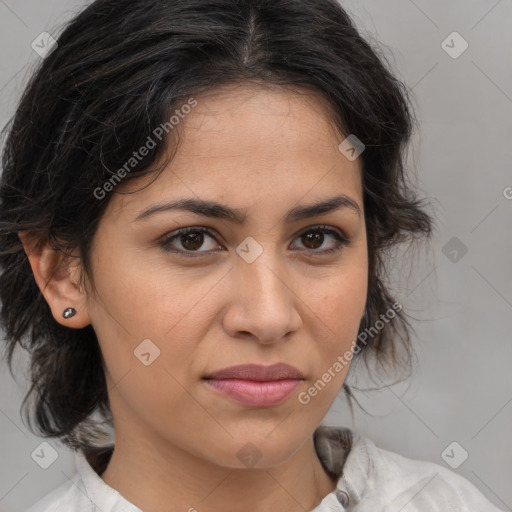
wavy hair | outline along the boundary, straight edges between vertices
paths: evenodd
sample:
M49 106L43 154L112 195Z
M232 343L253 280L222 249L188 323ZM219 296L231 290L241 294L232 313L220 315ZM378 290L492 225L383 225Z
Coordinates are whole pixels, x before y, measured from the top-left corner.
M333 123L342 135L354 134L367 146L361 157L368 253L368 297L359 332L372 327L396 301L386 283L388 250L405 241L429 237L434 224L406 174L405 154L415 121L407 87L396 78L386 58L360 35L348 13L334 0L95 0L66 25L57 40L59 46L39 64L25 88L15 114L5 128L0 189L0 320L6 334L5 351L11 374L14 349L18 345L30 353L30 388L22 404L29 421L34 417L41 436L56 438L72 449L90 451L112 423L101 351L92 325L76 330L57 323L36 283L18 233L24 231L41 244L47 243L65 255L77 250L85 276L93 283L90 261L91 243L111 195L98 199L94 194L132 155L133 150L143 146L149 135L189 98L227 84L267 84L314 91L328 101ZM358 339L356 360L368 361L372 354L383 368L407 365L410 360L412 328L404 311L363 343ZM123 180L127 181L163 171L154 167L174 132L170 132ZM351 395L349 384L344 384L345 393Z

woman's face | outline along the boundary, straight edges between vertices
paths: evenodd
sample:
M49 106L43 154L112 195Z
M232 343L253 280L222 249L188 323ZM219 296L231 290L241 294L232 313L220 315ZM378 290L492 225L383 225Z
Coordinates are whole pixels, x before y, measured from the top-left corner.
M367 244L364 218L360 160L349 161L337 148L343 139L331 125L326 105L317 96L295 94L280 88L249 88L239 86L196 97L197 105L181 120L182 140L175 157L152 186L130 195L113 194L97 232L92 249L92 268L98 295L88 297L87 310L102 349L117 440L130 437L162 450L172 446L218 465L241 468L248 464L241 455L251 451L259 455L258 467L272 467L291 457L318 426L338 394L349 367L337 359L352 347L365 306L367 289ZM270 365L281 361L298 369L304 375L287 398L271 405L246 404L219 391L203 378L229 366L249 364ZM184 199L214 202L244 218L244 222L163 206ZM355 204L304 217L288 215L301 209L343 195ZM118 185L130 191L149 181L148 177ZM171 239L180 228L206 228L208 233L194 232ZM349 239L349 245L338 244L336 234ZM322 225L327 231L310 231Z

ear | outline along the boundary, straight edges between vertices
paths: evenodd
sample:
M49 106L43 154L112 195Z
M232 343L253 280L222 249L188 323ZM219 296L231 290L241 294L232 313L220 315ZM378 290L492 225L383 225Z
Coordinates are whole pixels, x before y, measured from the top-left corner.
M54 319L62 325L73 328L83 328L91 323L87 307L87 294L79 282L81 269L79 264L72 265L65 259L63 254L58 252L48 244L42 246L37 244L35 240L31 239L26 232L22 231L19 235L30 263L35 280L44 297L51 309ZM74 316L67 319L63 318L63 311L69 307L74 307L77 312Z

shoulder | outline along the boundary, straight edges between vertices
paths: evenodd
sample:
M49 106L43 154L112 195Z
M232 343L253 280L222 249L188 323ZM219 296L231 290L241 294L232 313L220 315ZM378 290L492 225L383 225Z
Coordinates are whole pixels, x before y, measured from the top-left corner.
M347 459L342 479L345 483L359 498L366 505L363 509L374 506L373 510L381 510L385 512L400 510L404 512L416 512L428 510L431 512L455 510L461 512L468 512L476 510L480 512L499 512L498 508L493 505L475 486L462 476L436 463L411 459L390 451L378 447L370 440L354 433L352 450Z
M73 481L68 481L48 493L34 504L24 511L27 512L73 512L74 510L87 512L95 510L91 505L90 501L82 494Z
M118 491L108 486L95 471L104 465L106 458L98 457L104 453L108 457L111 452L111 448L93 453L92 457L79 453L75 453L75 472L69 480L50 492L24 512L141 512L139 508L128 502ZM93 463L91 467L89 460Z

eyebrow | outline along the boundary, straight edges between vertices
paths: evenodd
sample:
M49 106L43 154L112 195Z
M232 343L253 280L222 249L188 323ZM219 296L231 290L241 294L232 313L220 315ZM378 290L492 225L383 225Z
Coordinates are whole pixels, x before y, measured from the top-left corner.
M181 210L188 211L206 217L221 219L237 224L243 224L248 216L244 210L231 208L219 203L212 201L194 199L190 198L163 203L158 203L143 211L137 215L133 222L137 222L159 213L174 210ZM326 214L341 209L351 209L361 216L361 210L357 202L348 196L344 195L340 195L308 205L295 207L288 212L284 220L289 223L320 215Z

